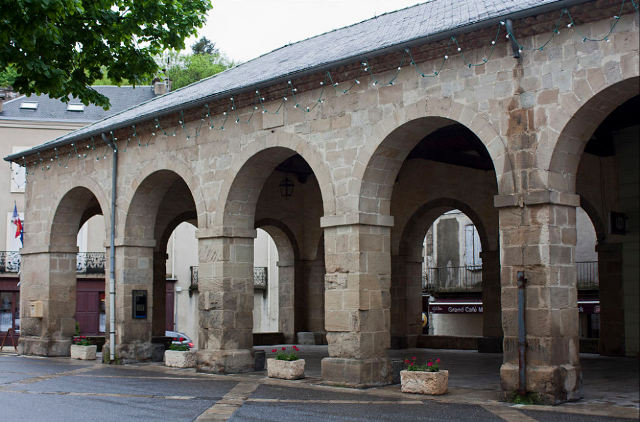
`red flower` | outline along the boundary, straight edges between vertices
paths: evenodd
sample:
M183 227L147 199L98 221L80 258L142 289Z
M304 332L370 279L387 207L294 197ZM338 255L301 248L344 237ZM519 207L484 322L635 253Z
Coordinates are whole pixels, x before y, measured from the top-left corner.
M413 366L414 365L413 361L411 364L410 362L410 366Z
M417 358L416 357L412 357L412 360L416 360Z
M437 359L436 362L439 363L440 361L440 359Z
M272 352L275 353L277 352L277 349L273 349Z
M286 349L286 347L282 347L282 349L280 350L285 351Z
M293 348L295 351L299 351L298 347L294 345Z
M428 362L427 366L429 366L429 367L433 365L433 363L432 362Z
M409 363L409 360L407 359L405 359L405 363Z

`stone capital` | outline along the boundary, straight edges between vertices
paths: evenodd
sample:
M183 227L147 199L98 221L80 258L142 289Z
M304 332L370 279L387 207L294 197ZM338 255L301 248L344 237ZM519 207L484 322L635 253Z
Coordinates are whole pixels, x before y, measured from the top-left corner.
M333 216L325 216L320 218L320 224L322 228L353 225L367 225L371 226L394 227L394 216L376 214L354 213L350 214L346 214Z
M228 227L213 227L215 228L203 229L196 229L196 238L200 239L209 238L219 238L223 237L232 238L257 238L257 230L255 229L240 228Z
M153 239L148 239L132 238L126 237L128 238L116 238L114 241L114 245L117 247L132 247L151 248L155 248L157 242Z
M580 197L576 194L547 190L543 190L539 191L532 191L519 194L501 195L494 195L494 205L496 208L517 207L522 207L526 205L540 205L545 204L562 205L572 207L576 207L580 206Z
M72 246L64 245L66 246L46 245L39 245L37 246L33 246L25 247L21 248L19 252L22 256L35 254L56 253L65 253L76 254L79 252L79 248L76 246Z

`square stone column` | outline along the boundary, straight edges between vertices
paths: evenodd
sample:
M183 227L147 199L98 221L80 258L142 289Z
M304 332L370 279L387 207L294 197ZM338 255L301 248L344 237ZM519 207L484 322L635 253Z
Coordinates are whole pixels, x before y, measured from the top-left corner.
M154 314L154 282L153 265L155 241L146 239L116 239L115 287L116 295L115 324L116 340L115 355L125 363L150 360L153 355L152 334ZM146 318L133 318L133 290L145 290L147 295L147 313Z
M391 307L390 311L391 325L391 348L396 349L414 348L417 344L417 337L422 334L422 284L423 280L422 269L424 257L420 256L402 256L391 256L391 266L392 264L390 293Z
M501 305L500 262L499 251L481 251L482 265L482 291L483 313L483 336L478 342L478 351L481 353L498 353L502 352L503 335L502 326Z
M606 356L625 356L625 315L623 281L623 243L604 243L596 245L598 256L599 297L600 301L600 326L599 353Z
M253 347L253 292L254 288L253 273L254 257L253 246L256 230L245 230L244 236L229 236L213 237L209 234L198 230L199 246L198 287L199 333L199 347L196 364L197 371L215 373L236 373L253 371L255 366Z
M391 265L390 242L390 227L359 224L326 227L325 231L325 257L326 261L325 292L325 325L329 347L329 357L322 360L322 377L326 382L357 387L362 387L389 384L392 376L388 350L390 346L390 281Z
M76 263L78 248L69 246L61 247L27 247L21 250L21 270L20 281L21 285L20 310L21 327L18 348L18 354L45 356L69 356L73 336L75 332L76 290ZM31 304L38 308L42 306L42 316L31 314Z
M295 287L294 283L295 279L295 261L277 261L278 273L278 288L279 310L278 316L279 322L279 331L283 333L285 339L285 343L293 343L295 338L295 312L294 305Z
M516 206L506 207L499 209L501 244L502 321L504 332L504 362L501 368L501 380L502 398L508 402L519 387L518 318L518 299L517 272L523 270L526 278L524 307L525 311L526 346L525 368L527 393L536 393L545 404L556 404L582 398L582 377L579 359L577 292L577 277L574 259L576 239L575 218L575 209L579 202L577 195L572 195L567 198L558 198L553 202L524 203L522 207Z

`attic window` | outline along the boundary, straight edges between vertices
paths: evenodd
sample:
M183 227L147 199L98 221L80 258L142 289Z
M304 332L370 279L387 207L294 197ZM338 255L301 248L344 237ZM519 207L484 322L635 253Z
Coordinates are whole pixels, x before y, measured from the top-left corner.
M83 112L85 108L86 107L82 104L68 104L67 107L67 111L79 112Z
M28 102L26 101L21 103L20 108L21 109L36 110L38 107L38 102Z

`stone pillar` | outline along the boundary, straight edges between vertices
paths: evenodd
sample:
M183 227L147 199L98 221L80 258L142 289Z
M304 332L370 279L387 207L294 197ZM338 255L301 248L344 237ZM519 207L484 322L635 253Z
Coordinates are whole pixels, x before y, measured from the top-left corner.
M606 356L625 356L625 327L623 281L623 245L619 243L604 243L596 245L598 256L599 297L600 301L600 328L599 353Z
M325 325L329 347L329 357L322 360L322 379L330 383L359 387L389 384L392 376L388 349L390 345L390 274L391 270L390 253L390 226L355 224L333 226L323 221L325 229L325 249L326 265L325 288Z
M279 319L279 331L283 333L285 343L295 343L295 318L294 305L295 287L294 283L295 277L295 261L277 261L278 273Z
M391 321L391 349L415 348L417 344L417 338L422 332L422 323L421 319L422 309L422 272L423 256L391 256L391 287L390 291L391 303L390 315Z
M78 251L77 247L49 247L22 248L21 253L22 257L20 283L21 281L20 316L21 322L18 354L45 356L69 356L73 336L75 332L76 290L76 255ZM42 316L31 315L31 304L38 308L42 306Z
M150 360L153 356L152 333L154 314L153 258L155 245L155 240L143 239L128 239L116 239L115 270L116 294L116 308L115 312L116 328L116 342L115 353L117 358L121 359L124 363ZM134 318L133 313L133 290L142 290L147 292L147 313L146 318Z
M478 351L481 353L498 353L502 352L503 335L501 309L500 262L499 251L481 251L482 265L482 291L483 313L483 337L478 340Z
M579 359L577 292L577 277L574 259L574 251L576 240L575 209L580 203L577 195L555 196L551 192L551 198L528 202L525 198L522 207L512 206L518 202L513 200L511 205L500 209L502 312L504 335L504 358L501 370L502 399L509 400L519 387L518 344L518 302L517 271L524 271L526 279L525 298L526 344L526 391L536 394L546 404L556 404L582 398L582 377ZM497 207L502 201L499 197L495 199Z
M253 274L253 244L256 234L256 230L244 230L231 236L213 236L203 230L198 230L197 235L199 239L198 296L199 324L199 349L197 353L197 371L216 373L235 373L253 371L255 366L253 348L253 293L254 289Z

